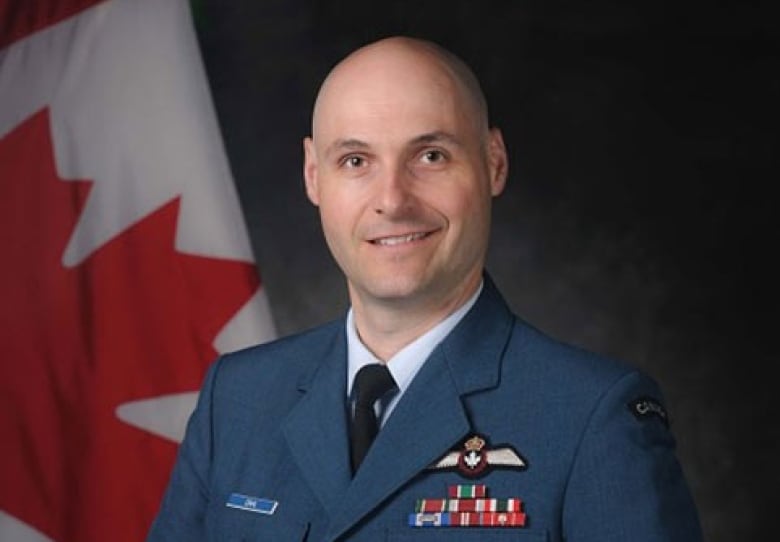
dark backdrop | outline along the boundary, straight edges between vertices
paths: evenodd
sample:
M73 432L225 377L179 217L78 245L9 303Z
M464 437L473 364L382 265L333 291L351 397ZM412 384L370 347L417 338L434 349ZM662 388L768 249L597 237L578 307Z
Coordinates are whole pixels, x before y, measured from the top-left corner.
M502 128L510 151L510 179L506 192L497 200L488 269L518 315L560 339L629 361L653 374L665 389L680 456L700 510L707 538L712 542L766 540L778 485L778 422L770 391L777 388L768 373L777 358L769 353L770 315L768 254L777 249L768 187L777 181L774 103L779 96L777 21L755 4L727 5L606 1L447 2L269 1L196 2L196 21L220 121L259 266L280 334L287 334L341 315L346 307L346 289L322 239L316 210L308 204L303 191L301 138L309 132L310 110L319 82L331 66L351 49L384 35L403 33L435 39L461 56L477 71L488 97L493 122Z

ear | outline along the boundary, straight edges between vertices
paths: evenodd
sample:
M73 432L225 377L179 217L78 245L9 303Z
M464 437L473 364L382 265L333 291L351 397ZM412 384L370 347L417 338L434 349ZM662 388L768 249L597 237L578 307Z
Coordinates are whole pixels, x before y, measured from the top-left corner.
M317 207L319 204L319 191L317 175L317 165L316 152L313 141L311 137L306 137L303 141L304 153L305 157L304 162L304 175L306 192L309 200Z
M488 164L491 192L491 196L498 196L504 189L508 173L508 158L501 131L497 128L491 128L488 135L487 152Z

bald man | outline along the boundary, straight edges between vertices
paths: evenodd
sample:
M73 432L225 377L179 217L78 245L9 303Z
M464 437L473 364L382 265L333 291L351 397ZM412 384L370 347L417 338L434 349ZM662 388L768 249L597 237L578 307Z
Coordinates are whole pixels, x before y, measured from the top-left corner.
M149 541L250 540L277 541L430 541L434 540L572 542L697 542L702 538L695 508L677 458L659 388L653 380L629 366L555 341L513 315L485 271L492 198L502 193L508 174L507 156L500 131L489 126L485 99L471 70L456 57L433 43L399 37L368 44L339 63L323 82L314 107L311 137L304 140L306 194L319 209L326 242L346 278L351 306L344 318L298 335L223 356L209 370Z

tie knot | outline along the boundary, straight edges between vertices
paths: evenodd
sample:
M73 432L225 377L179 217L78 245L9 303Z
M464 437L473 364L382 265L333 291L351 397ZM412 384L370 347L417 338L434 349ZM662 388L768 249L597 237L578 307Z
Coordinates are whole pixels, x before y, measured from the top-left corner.
M383 364L374 363L363 366L356 375L354 384L356 405L363 407L373 406L374 402L396 386L395 382L387 366Z

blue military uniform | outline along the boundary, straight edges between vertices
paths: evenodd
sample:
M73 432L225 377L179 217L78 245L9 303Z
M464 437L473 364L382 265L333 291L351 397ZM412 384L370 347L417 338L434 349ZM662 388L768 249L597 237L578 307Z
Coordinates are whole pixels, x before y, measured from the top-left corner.
M224 356L209 370L159 513L147 541L251 540L274 541L424 541L629 542L697 542L702 539L697 514L678 461L656 383L633 368L555 341L513 316L488 276L483 291L473 308L430 356L383 427L354 479L350 470L346 394L346 342L343 320L307 332ZM476 483L487 487L491 497L521 499L525 521L521 527L410 527L409 520L419 500L445 497L451 486ZM488 448L509 448L522 460L523 466L488 465L475 480L465 467L431 468L475 434L486 440Z

